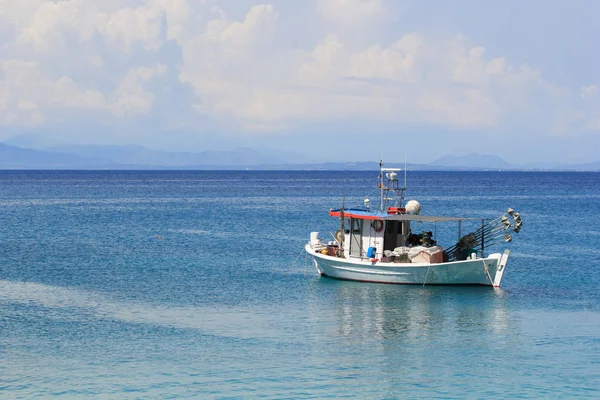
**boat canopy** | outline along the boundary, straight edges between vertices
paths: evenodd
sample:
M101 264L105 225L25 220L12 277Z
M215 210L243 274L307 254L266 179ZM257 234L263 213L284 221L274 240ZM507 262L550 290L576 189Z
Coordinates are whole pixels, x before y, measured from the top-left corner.
M483 218L464 218L456 217L434 216L417 215L407 214L391 214L375 213L364 210L344 209L343 213L345 218L352 218L370 220L379 220L402 221L434 222L455 221L476 220L480 220ZM340 217L341 213L341 210L330 210L329 215L333 217Z

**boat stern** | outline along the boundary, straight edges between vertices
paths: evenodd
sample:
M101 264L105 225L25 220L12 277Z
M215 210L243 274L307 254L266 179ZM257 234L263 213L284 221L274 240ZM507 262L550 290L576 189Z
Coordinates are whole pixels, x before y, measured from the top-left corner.
M498 263L498 267L496 270L495 277L494 275L493 285L495 288L499 288L501 283L510 252L507 248L504 252L500 257Z

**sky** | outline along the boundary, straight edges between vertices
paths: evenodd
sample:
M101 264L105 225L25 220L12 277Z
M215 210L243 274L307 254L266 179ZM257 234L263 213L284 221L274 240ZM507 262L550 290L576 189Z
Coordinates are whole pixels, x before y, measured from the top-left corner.
M155 149L185 151L222 150L249 146L267 152L296 152L317 161L374 161L380 157L392 161L427 162L449 154L462 155L474 152L497 155L514 164L549 160L570 163L600 161L600 55L598 48L600 2L579 0L481 2L476 0L274 0L270 2L247 0L0 0L0 140L28 131L62 142L82 144L141 144Z

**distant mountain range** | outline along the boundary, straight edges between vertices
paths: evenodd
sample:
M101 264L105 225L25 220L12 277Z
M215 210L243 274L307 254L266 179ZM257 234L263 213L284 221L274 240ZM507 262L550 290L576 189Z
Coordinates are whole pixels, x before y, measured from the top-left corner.
M87 168L102 167L99 163L72 154L43 151L12 146L0 142L0 168L7 169L55 168L57 169L68 168Z
M484 155L474 153L464 156L458 156L448 155L432 162L431 164L441 166L459 168L471 168L475 167L478 168L501 169L508 169L515 168L499 157L492 155Z
M31 149L41 150L55 146L63 144L45 136L33 133L23 133L18 135L13 136L3 141L4 144L17 147Z
M231 151L207 151L199 153L187 152L171 152L159 151L136 145L118 146L76 145L62 145L48 148L44 151L59 153L73 154L86 159L102 161L106 163L113 163L125 165L155 166L176 167L194 166L239 165L243 166L252 165L263 165L284 164L283 160L277 157L262 154L255 150L247 148L242 148Z
M235 168L254 166L287 165L286 161L280 157L264 154L250 148L241 148L229 151L179 152L171 152L154 150L138 145L115 146L111 145L70 145L48 140L38 135L32 134L22 134L6 140L0 144L0 168L43 168L70 169L74 168L93 169L141 169L164 168L190 168L207 169L220 167Z
M378 170L378 162L365 162L317 163L308 161L307 157L293 153L281 153L270 151L266 154L250 148L240 148L228 151L178 152L159 151L136 145L119 146L111 145L73 145L63 144L32 133L26 133L9 138L0 144L0 169L235 169L278 170ZM408 169L429 171L454 170L550 170L600 171L600 161L586 164L569 165L545 163L524 165L513 165L494 155L483 155L474 153L463 156L448 155L427 164L407 164ZM403 167L403 164L386 164L390 167Z

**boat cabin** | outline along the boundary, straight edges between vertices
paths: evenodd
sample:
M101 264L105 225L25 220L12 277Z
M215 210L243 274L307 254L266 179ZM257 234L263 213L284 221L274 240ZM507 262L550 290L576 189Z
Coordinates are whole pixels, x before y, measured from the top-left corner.
M330 242L326 249L317 250L332 256L376 262L414 262L435 263L447 261L464 260L479 257L484 258L486 245L512 241L512 236L505 231L511 227L508 216L514 219L513 231L518 233L522 223L520 214L509 208L507 214L489 222L484 219L434 216L420 216L421 205L413 199L404 204L404 193L406 189L406 174L404 181L404 186L400 186L397 173L401 169L385 168L380 161L379 181L377 187L380 197L379 206L371 208L371 201L368 197L364 199L365 209L344 209L342 200L342 208L338 210L330 210L329 215L340 220L340 228L335 235L335 242ZM436 244L437 222L458 221L458 230L457 243L445 249ZM461 237L461 223L468 220L481 220L481 227L467 235ZM411 227L412 222L418 223L425 222L434 224L433 232L426 231L412 232ZM323 246L318 240L318 233L314 232L315 236L310 240L316 247Z
M402 212L387 214L371 213L366 210L348 210L330 210L330 216L343 219L344 234L342 239L340 234L341 230L336 233L337 242L343 244L343 258L375 259L382 262L410 262L408 255L412 250L420 250L430 254L441 252L438 258L443 257L443 249L435 244L434 232L429 231L411 232L411 222L430 222L434 223L442 221L461 221L461 218L422 216L406 214Z

